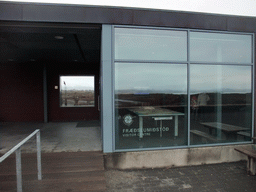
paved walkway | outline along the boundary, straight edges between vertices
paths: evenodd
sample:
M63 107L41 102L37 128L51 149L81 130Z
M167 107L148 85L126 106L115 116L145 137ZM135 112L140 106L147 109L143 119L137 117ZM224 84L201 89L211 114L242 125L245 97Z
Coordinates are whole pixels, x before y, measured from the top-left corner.
M99 126L92 125L90 126L84 125L84 127L78 126L78 122L67 122L33 123L12 122L2 123L0 121L0 145L3 149L0 149L0 155L5 153L25 138L30 134L36 129L41 129L41 144L42 152L48 153L49 152L66 152L89 151L98 151L102 150L101 131ZM36 152L35 136L22 147L22 151L26 153Z
M248 176L246 172L246 164L245 160L240 162L219 164L174 168L155 169L133 170L105 170L105 174L107 181L107 191L112 192L135 192L139 191L154 192L160 191L177 192L228 192L256 192L256 176ZM42 152L52 152L56 153L63 152L93 151L97 151L102 149L100 137L100 127L78 127L76 122L71 123L50 123L46 124L40 123L4 123L0 130L2 149L0 153L4 153L20 141L37 128L41 129ZM35 139L30 141L22 149L23 152L28 153L35 152ZM88 191L88 189L84 189L81 191ZM79 191L78 189L71 191Z
M135 170L126 170L122 171L118 170L107 170L105 173L107 181L107 188L109 192L140 192L144 191L149 192L215 192L256 192L256 176L248 176L246 172L246 161L242 161L240 162L219 164L174 168L155 169Z

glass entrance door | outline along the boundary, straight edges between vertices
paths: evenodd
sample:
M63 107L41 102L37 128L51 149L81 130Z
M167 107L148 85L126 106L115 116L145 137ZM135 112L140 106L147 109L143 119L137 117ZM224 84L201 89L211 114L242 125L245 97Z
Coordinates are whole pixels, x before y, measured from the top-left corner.
M54 70L50 69L48 71L48 109L48 113L49 121L66 121L64 122L73 121L82 121L99 120L100 116L98 108L99 106L98 100L99 92L99 73L96 71L83 70L82 66L81 68L74 71L69 72L69 70L57 69Z
M95 77L93 76L60 76L60 107L95 107Z

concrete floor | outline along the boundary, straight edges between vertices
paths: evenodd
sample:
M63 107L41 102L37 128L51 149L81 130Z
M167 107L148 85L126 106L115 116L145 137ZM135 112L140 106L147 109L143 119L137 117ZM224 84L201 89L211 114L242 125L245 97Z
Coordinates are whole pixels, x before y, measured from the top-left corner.
M62 122L52 123L54 122L46 123L1 123L0 134L0 153L5 153L25 138L35 130L40 128L41 134L41 146L42 152L66 152L89 151L101 151L102 149L101 133L100 126L77 127L77 122ZM29 153L32 152L36 152L36 140L34 136L21 148L23 152Z

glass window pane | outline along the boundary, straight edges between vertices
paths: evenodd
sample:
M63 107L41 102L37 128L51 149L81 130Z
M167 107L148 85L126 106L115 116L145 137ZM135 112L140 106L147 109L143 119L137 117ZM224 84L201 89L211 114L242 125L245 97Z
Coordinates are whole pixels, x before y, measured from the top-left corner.
M94 107L95 105L95 91L94 87L95 87L94 81L94 76L61 76L60 79L60 107Z
M228 63L226 62L235 63L252 63L252 35L224 34L214 33L198 32L190 32L190 49L191 61L210 62L221 62Z
M116 149L124 149L149 148L175 146L187 145L187 65L181 64L167 64L145 63L115 63L115 125Z
M187 61L187 32L183 31L158 30L150 29L144 29L122 28L115 28L115 59L128 60L155 60L164 61L168 60L177 61Z
M219 143L232 142L249 141L251 136L252 128L252 66L214 65L191 65L191 79L190 83L191 93L191 104L190 108L191 112L191 145L200 144Z

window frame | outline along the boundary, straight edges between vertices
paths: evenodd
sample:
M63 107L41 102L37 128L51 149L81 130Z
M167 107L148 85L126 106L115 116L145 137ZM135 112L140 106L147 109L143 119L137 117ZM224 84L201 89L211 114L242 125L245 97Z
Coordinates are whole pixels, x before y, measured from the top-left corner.
M185 148L205 147L210 146L220 146L240 144L248 144L254 142L252 141L235 142L227 143L202 144L196 145L191 145L190 136L190 115L191 117L190 110L190 95L191 97L190 88L190 64L213 65L231 65L248 66L252 66L252 78L251 82L252 92L252 120L251 135L254 136L254 103L255 91L254 87L255 85L254 81L255 75L255 70L254 66L255 60L255 40L254 33L242 32L218 31L213 30L191 29L172 28L158 27L134 26L112 25L112 43L111 47L112 51L112 66L111 64L112 72L112 87L113 85L112 94L112 103L113 103L112 107L113 112L112 121L113 125L112 130L115 136L115 105L114 106L115 100L115 63L123 63L121 62L128 63L156 63L175 64L179 63L180 64L187 64L187 96L188 102L187 100L188 110L187 118L188 124L188 136L187 140L188 144L187 146L177 146L150 148L121 149L116 149L116 144L115 137L113 139L113 152L137 151L158 150L164 149ZM172 60L168 61L158 60L138 60L130 59L132 60L122 59L115 59L115 28L124 28L147 29L164 30L183 31L187 31L187 61L178 61ZM190 36L191 32L200 32L209 33L226 34L247 35L251 36L252 45L251 50L251 63L247 63L213 62L201 62L191 61L190 54Z

